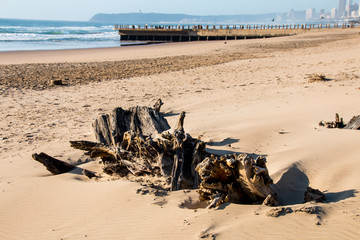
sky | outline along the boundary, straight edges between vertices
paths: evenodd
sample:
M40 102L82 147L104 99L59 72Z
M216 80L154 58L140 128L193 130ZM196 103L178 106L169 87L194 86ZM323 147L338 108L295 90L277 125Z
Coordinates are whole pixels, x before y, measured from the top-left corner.
M129 0L125 1L121 0L24 0L0 0L0 18L34 19L49 20L63 20L86 21L98 13L127 13L131 12L154 13L180 13L196 15L216 15L239 14L252 14L282 12L286 12L293 8L296 10L304 10L308 8L316 8L317 11L321 9L329 10L338 6L338 0L223 0L219 1L207 0Z

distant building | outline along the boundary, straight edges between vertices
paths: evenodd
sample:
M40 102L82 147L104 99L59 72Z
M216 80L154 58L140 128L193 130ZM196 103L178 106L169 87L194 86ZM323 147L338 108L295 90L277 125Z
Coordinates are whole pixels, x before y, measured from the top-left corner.
M306 9L306 15L305 20L308 21L314 18L315 14L315 8L308 8L310 9Z
M356 3L352 4L354 5L349 6L348 17L357 17L359 14L359 5Z
M336 19L337 17L337 10L338 9L334 8L330 10L330 18L332 19Z
M306 11L294 11L293 14L293 21L303 22L306 18Z
M346 14L346 0L339 0L338 13L338 18L341 18L345 16Z
M291 9L286 16L282 16L282 20L285 20L295 22L304 22L305 20L306 15L306 11L296 11L293 9Z
M344 16L349 17L351 16L351 12L352 0L347 0L346 9L346 15Z
M320 15L320 19L325 19L326 16L325 9L321 9L319 13Z

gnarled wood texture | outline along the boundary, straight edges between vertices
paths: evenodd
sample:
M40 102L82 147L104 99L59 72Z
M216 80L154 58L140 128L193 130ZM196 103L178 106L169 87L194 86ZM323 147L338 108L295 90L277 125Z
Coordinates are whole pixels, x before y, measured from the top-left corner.
M156 177L158 185L165 189L173 191L199 187L200 199L209 202L209 207L216 207L225 202L235 202L258 203L263 202L269 205L276 205L276 194L272 193L270 186L272 182L267 170L265 157L259 157L255 159L248 155L233 155L215 156L206 152L204 142L191 136L185 132L184 127L185 112L180 113L177 125L171 130L169 124L160 112L153 108L136 106L125 110L121 108L114 109L111 114L102 114L93 121L93 128L98 142L80 141L71 141L71 147L82 150L92 158L101 158L104 172L111 175L134 178L146 175L152 177ZM89 178L97 178L96 174L84 171Z
M275 204L276 200L270 187L273 182L268 173L265 157L259 157L255 160L250 156L246 154L242 154L238 155L234 154L217 157L214 156L208 157L198 164L196 169L201 179L199 192L201 200L210 201L209 208L216 207L225 202L232 201L230 202L248 203L253 202L257 203L262 202L267 199L266 203L273 205Z
M116 109L109 115L103 114L94 120L93 125L96 137L99 143L84 141L71 141L71 146L77 149L84 150L91 158L100 157L104 164L104 172L113 175L117 175L121 177L129 175L140 176L147 175L161 177L163 178L163 187L173 190L177 190L187 188L196 188L199 182L198 175L195 171L196 166L204 157L207 153L205 151L205 143L198 139L194 139L189 135L185 133L183 125L184 124L185 112L180 113L178 124L173 131L168 131L170 127L162 114L151 108L137 106L124 111L121 107Z

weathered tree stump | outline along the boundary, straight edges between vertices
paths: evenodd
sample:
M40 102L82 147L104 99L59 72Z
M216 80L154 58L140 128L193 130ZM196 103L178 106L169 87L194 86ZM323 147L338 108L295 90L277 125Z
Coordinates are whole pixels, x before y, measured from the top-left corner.
M196 188L199 182L198 175L195 171L196 166L204 157L207 153L205 151L205 143L186 134L183 127L185 115L185 111L181 113L176 127L170 134L170 127L162 114L151 108L138 106L124 110L120 108L115 109L110 115L104 114L95 119L93 123L96 138L100 143L84 141L71 141L71 146L77 149L84 150L91 158L100 157L104 165L104 172L108 174L123 177L130 175L137 176L149 175L152 176L163 177L163 186L173 191L185 188Z
M103 165L103 171L107 174L120 177L137 178L144 176L156 177L157 183L161 188L173 191L184 189L193 189L199 187L200 199L210 203L209 207L216 207L225 202L254 202L259 203L267 199L266 203L273 206L276 201L275 197L270 188L272 181L267 170L265 157L259 157L254 160L250 155L237 155L215 156L206 152L204 142L185 133L184 126L185 112L181 113L176 127L171 130L167 121L157 109L136 106L125 110L121 108L114 109L111 114L102 114L95 119L92 125L98 142L80 141L71 141L71 147L82 150L92 158L100 158ZM96 177L96 175L88 171L83 173L90 178Z

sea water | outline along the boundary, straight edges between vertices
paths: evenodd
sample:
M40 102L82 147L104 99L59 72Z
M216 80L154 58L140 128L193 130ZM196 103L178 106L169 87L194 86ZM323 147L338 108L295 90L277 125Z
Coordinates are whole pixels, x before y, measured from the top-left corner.
M110 47L120 47L120 38L117 31L113 30L114 25L105 24L101 23L87 22L57 21L25 20L11 19L0 19L0 51L42 50L71 49L93 48Z

